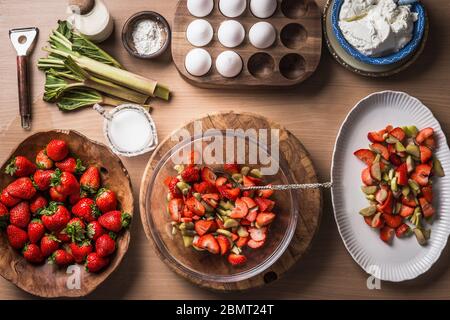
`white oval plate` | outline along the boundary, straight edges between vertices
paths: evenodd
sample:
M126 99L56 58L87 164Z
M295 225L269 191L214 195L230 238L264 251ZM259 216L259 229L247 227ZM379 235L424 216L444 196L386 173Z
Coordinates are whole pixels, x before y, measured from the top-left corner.
M332 196L335 218L340 234L347 249L355 261L368 273L382 280L397 282L416 278L428 270L437 260L446 244L450 231L450 152L446 138L439 123L433 115L431 111L418 100L402 92L385 91L372 94L359 102L350 112L342 125L337 138L334 150L331 173L333 183ZM433 188L435 196L433 204L437 211L437 216L432 226L431 238L427 246L422 247L417 242L414 236L403 239L395 238L392 245L388 245L379 239L379 231L368 227L358 212L362 208L367 207L367 201L360 190L361 182L360 174L365 165L352 154L356 150L362 148L368 148L369 142L367 138L367 132L381 130L389 124L394 126L415 125L420 129L430 126L434 129L438 147L436 154L448 176L441 178L433 177Z

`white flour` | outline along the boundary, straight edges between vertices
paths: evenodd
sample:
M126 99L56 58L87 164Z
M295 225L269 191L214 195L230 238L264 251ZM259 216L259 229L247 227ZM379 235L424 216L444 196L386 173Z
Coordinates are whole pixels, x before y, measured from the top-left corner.
M133 42L137 52L141 55L148 55L152 54L156 52L162 47L163 43L163 27L157 22L150 20L141 20L135 27L132 34Z

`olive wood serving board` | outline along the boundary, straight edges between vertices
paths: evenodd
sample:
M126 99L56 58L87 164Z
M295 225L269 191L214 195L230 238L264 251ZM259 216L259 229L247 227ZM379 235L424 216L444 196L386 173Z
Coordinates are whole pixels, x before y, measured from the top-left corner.
M66 268L58 268L54 265L49 264L35 265L30 264L15 250L10 247L5 232L0 233L0 275L28 293L45 298L64 297L79 297L87 295L108 278L111 273L117 268L128 249L130 238L130 233L128 229L121 232L117 240L117 250L112 257L110 265L105 269L96 274L87 272L83 265L79 265L81 279L79 288L68 289L67 282L74 273L66 273ZM104 145L93 141L73 130L52 130L52 131L34 133L26 139L14 150L0 169L0 190L6 187L14 179L8 175L4 174L5 167L11 158L18 155L23 155L33 161L38 151L42 149L52 139L63 139L68 143L71 153L82 160L84 165L95 165L100 168L102 183L116 193L120 207L124 211L133 214L133 197L131 183L128 173L121 160Z
M151 241L158 255L174 272L201 287L219 291L238 291L262 286L283 276L310 248L312 240L318 229L320 223L322 211L322 191L318 189L300 190L296 191L298 196L299 217L297 226L290 244L283 255L270 267L255 277L243 281L226 283L200 280L191 276L165 257L156 244L149 223L148 217L150 213L146 206L149 195L149 185L156 166L165 154L171 150L177 143L172 137L179 131L175 131L172 136L167 137L154 152L148 163L142 178L140 193L140 212L143 225L147 238ZM219 130L238 128L245 130L250 129L280 129L280 150L290 169L295 183L317 183L317 175L308 153L298 139L286 129L264 117L248 113L238 113L230 112L224 113L210 114L196 121L201 121L204 131L213 128ZM178 130L188 130L192 135L194 130L194 122L190 122Z
M176 66L181 75L189 82L194 85L207 88L229 88L240 89L264 87L283 87L296 85L307 79L316 69L320 61L322 46L322 31L320 10L314 0L278 0L278 8L272 17L265 19L258 18L253 15L249 7L249 0L245 11L239 18L229 18L221 14L218 6L219 0L214 0L214 8L211 14L201 19L205 19L212 25L214 32L213 40L207 45L202 48L210 53L213 63L211 70L205 76L199 77L193 76L185 69L185 58L188 52L195 47L189 43L186 37L186 31L189 24L198 18L191 15L187 8L187 1L181 0L177 5L172 31L172 56ZM227 20L235 20L241 23L244 27L246 35L242 44L235 48L226 48L219 42L217 34L220 24ZM277 34L276 42L268 49L257 49L249 41L248 34L251 27L256 23L261 21L265 21L270 23L275 27ZM233 78L225 78L217 72L214 64L218 54L228 50L236 51L241 57L243 61L243 70L239 75Z

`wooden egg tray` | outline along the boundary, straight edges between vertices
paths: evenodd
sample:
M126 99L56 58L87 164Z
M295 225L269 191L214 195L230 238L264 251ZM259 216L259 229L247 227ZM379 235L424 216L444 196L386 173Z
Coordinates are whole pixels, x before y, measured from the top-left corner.
M214 8L210 15L201 19L207 20L214 29L214 38L207 46L201 47L210 53L213 63L211 70L205 76L197 77L192 75L185 69L185 58L188 52L196 47L189 43L186 37L186 31L189 24L198 18L191 15L187 8L187 0L180 0L177 5L172 31L172 51L173 59L178 70L185 79L196 86L211 88L237 88L242 89L254 87L279 87L295 85L304 81L314 72L318 65L320 60L322 45L321 15L318 7L314 0L278 0L278 7L273 16L267 19L261 19L254 16L249 8L250 0L247 0L247 9L239 18L228 18L221 13L218 5L220 0L214 0ZM235 48L227 48L220 43L217 36L219 25L226 20L236 20L244 26L246 32L246 36L242 44ZM249 30L256 22L266 21L272 24L277 32L277 39L272 46L266 49L255 48L248 39ZM233 78L226 78L219 74L215 67L215 61L220 52L232 50L239 54L243 61L243 70L239 75Z

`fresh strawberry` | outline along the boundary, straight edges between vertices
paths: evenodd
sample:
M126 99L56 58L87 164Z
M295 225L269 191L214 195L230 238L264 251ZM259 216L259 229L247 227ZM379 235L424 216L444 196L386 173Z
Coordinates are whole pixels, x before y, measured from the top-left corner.
M31 263L38 264L43 262L44 261L44 257L39 247L35 244L26 244L23 250L23 255L26 260Z
M58 240L62 243L70 243L71 241L71 237L66 233L66 229L65 228L60 231L54 232L55 235Z
M168 188L171 195L173 199L182 198L182 194L180 190L177 186L177 183L180 181L175 177L170 177L169 181L168 182Z
M101 180L100 175L98 168L94 166L89 166L86 170L80 179L80 185L82 189L83 190L91 194L93 194L97 193L97 192L100 187Z
M224 254L228 253L231 248L230 240L226 237L226 236L219 234L216 239L219 245L220 249L220 254L222 255L226 255Z
M403 217L399 215L396 215L384 214L382 215L383 219L388 226L395 229L401 225L403 221Z
M431 169L433 168L427 164L420 164L416 166L415 170L411 176L411 178L415 181L421 186L427 186L429 181L429 177L431 173Z
M265 241L256 241L252 239L250 239L247 244L250 248L255 249L257 249L261 247L265 244Z
M393 228L386 226L380 230L380 237L385 243L389 244L391 243L395 233L395 231Z
M92 252L93 252L93 247L90 241L85 240L85 241L78 243L70 243L69 246L71 253L74 258L75 262L79 263L83 263L88 255Z
M224 164L223 168L225 172L229 173L230 174L239 173L240 171L240 167L239 165L234 163L229 163L231 164Z
M422 187L421 191L423 196L427 201L431 203L433 200L433 195L432 186L430 185L428 186Z
M398 167L396 171L397 183L398 185L402 185L403 186L408 185L408 176L407 165L405 162Z
M54 187L57 192L63 195L68 196L80 192L80 184L76 178L72 173L66 172L62 172L57 168L53 174L52 173L51 180L51 186Z
M93 240L94 241L95 241L101 236L106 233L106 232L99 222L97 221L91 221L87 226L87 234L88 238Z
M81 189L79 193L75 193L69 196L69 203L73 206L77 204L80 200L88 197L88 196L87 192L86 192L82 190Z
M181 218L181 213L183 212L184 206L183 200L181 199L176 198L169 201L168 205L168 209L169 213L171 216L172 221L178 222Z
M7 229L6 229L8 241L11 247L18 250L23 248L25 244L26 244L28 240L28 236L26 231L13 225L8 225Z
M228 188L224 186L223 186L219 188L218 189L222 196L232 201L234 201L239 197L240 193L241 190L238 188Z
M5 173L15 177L24 177L32 175L36 170L36 165L26 158L27 157L22 156L17 156L11 160L7 166L5 170Z
M355 150L354 154L357 158L364 162L365 164L369 166L372 164L375 159L375 153L372 151L368 149L360 149L356 151Z
M433 216L435 212L435 210L429 202L423 197L421 197L420 199L419 197L419 202L422 209L423 214L425 218L428 218Z
M49 256L59 248L59 245L60 241L53 235L51 235L47 234L42 237L40 244L40 249L44 257L48 257Z
M376 132L369 132L368 134L368 138L371 142L375 143L380 142L384 142L385 138L384 137L385 132L386 134L386 130L383 129L383 130Z
M206 234L202 236L201 236L198 241L198 247L206 250L213 254L219 254L220 250L219 244L212 234Z
M252 176L246 176L247 179L251 181L256 185L257 185L261 184L263 180L260 178L259 178Z
M259 213L256 218L256 223L258 227L263 227L268 225L273 222L274 218L275 220L276 215L272 213Z
M37 153L36 159L35 161L38 168L42 170L48 170L53 168L54 164L53 160L50 159L47 155L44 149Z
M250 177L246 176L243 176L243 184L245 187L249 187L257 185L255 183L255 182L248 178Z
M242 199L238 198L235 202L235 206L231 213L230 217L234 219L240 219L245 217L248 213L248 208L246 204Z
M86 169L83 165L81 160L80 159L76 159L72 157L68 157L62 161L54 163L56 164L54 165L62 171L69 172L73 174L82 174Z
M397 237L400 238L407 236L410 232L411 230L409 226L407 224L403 223L397 228L396 228L395 232Z
M404 204L403 203L399 213L401 217L407 218L407 217L411 216L414 212L414 207L411 207L407 205Z
M204 201L213 208L216 208L220 199L219 195L215 193L210 193L212 194L203 194L202 196L202 200Z
M43 191L47 190L51 187L52 177L53 173L54 175L54 170L38 170L34 173L33 178L33 180L35 185L38 190Z
M403 162L402 161L400 157L396 154L390 154L389 159L389 160L393 165L399 167L397 166L401 166Z
M370 221L370 226L373 228L379 229L383 227L384 227L385 223L382 217L382 215L380 212L370 217L367 218L371 218ZM366 223L368 223L368 220L366 220Z
M410 194L411 195L407 196L408 197L402 196L401 200L402 204L413 208L416 207L417 203L416 205L415 197L414 196Z
M209 168L208 167L204 167L201 171L201 179L205 182L206 182L212 185L216 185L215 184L217 177L215 173Z
M424 146L419 146L420 154L420 158L422 163L427 163L432 157L432 152L428 147Z
M98 238L95 243L95 246L97 254L101 257L105 257L110 255L114 253L116 249L116 243L114 239L112 238L110 234L104 234Z
M423 142L423 145L430 149L430 150L434 150L436 147L436 142L433 136L432 136L428 138Z
M16 198L27 200L31 199L36 193L36 189L35 189L31 179L28 177L23 177L16 180L10 184L6 187L6 192L7 190L8 194Z
M48 202L46 198L39 194L35 194L37 195L31 199L30 202L30 210L33 215L35 215L39 214L41 210L45 208L48 204Z
M57 188L51 187L49 190L50 199L56 202L60 202L62 203L66 201L67 197L67 195L64 195L60 193L55 189Z
M193 187L194 191L201 194L214 193L216 190L215 186L207 182L203 181L202 182L196 183L194 183Z
M14 197L8 193L6 189L4 189L0 195L0 202L5 205L5 206L10 208L14 206L20 202L22 200Z
M100 216L100 212L93 199L87 198L82 198L76 205L72 207L72 213L77 217L87 222L91 222L95 220Z
M29 203L25 201L18 203L15 207L14 207L10 209L10 223L20 228L25 229L26 229L31 219L31 215L30 210Z
M0 202L0 232L6 227L9 221L9 211L7 207Z
M181 174L182 180L188 183L195 182L197 182L200 178L200 174L199 170L196 166L192 165L190 165L186 167Z
M70 221L71 217L70 213L62 204L55 202L50 202L49 206L45 209L41 211L41 218L44 225L49 231L57 232L61 230L66 227L67 223Z
M389 160L389 153L387 148L381 144L379 143L374 143L370 146L371 150L372 150L381 155L385 160Z
M255 197L255 199L254 199L258 206L260 212L270 212L274 208L275 202L271 200L264 198Z
M225 186L228 182L227 178L225 177L218 177L216 180L215 184L216 188L220 189L218 188Z
M79 218L72 218L67 225L65 229L65 233L69 236L72 242L79 242L84 240L85 239L86 229L85 223Z
M249 197L241 197L240 200L244 202L248 208L249 209L251 209L257 206L256 202L251 198ZM264 198L268 198L266 197L261 197ZM267 190L262 190L265 191ZM274 190L269 190L272 191Z
M39 242L41 240L45 233L45 228L41 220L39 219L33 219L30 223L27 228L27 232L28 236L30 242L35 244Z
M406 135L403 129L399 127L397 127L395 128L388 133L399 141L401 142L405 139Z
M195 230L199 236L202 236L208 233L213 231L213 229L215 226L215 221L213 220L199 220L195 222Z
M246 263L247 259L244 255L230 254L228 257L228 261L231 265L235 266L238 266Z
M265 198L269 198L274 194L274 190L270 189L266 189L262 190L258 190L257 195L258 193L258 197ZM268 186L270 186L269 184ZM248 196L247 198L249 198Z
M101 226L110 231L116 232L117 233L123 228L127 228L129 225L131 221L131 215L127 213L123 213L119 211L112 211L100 216L98 220L101 225Z
M367 167L362 171L361 176L362 182L367 186L372 186L374 184L374 180L372 179L370 167Z
M63 249L58 249L51 255L50 260L58 266L63 267L70 265L74 263L74 259L73 257L70 253Z
M91 253L87 256L85 266L87 271L93 273L99 272L100 271L106 267L109 263L109 259L100 257L97 253L93 252L94 253Z
M115 192L109 189L105 188L101 188L98 192L96 198L95 197L95 202L97 206L102 213L107 213L105 212L113 211L117 209L117 198Z
M383 204L377 206L378 211L379 211L386 214L392 214L393 210L393 196L391 191L388 191L388 195L387 198Z
M249 241L249 237L239 237L239 238L236 243L236 246L240 248L241 248L247 245L248 241Z
M434 132L435 131L431 128L424 128L418 133L415 139L416 141L419 145L423 143L426 139L433 136Z
M48 157L54 161L61 161L65 158L66 158L69 152L69 148L66 142L62 140L51 140L47 145L45 151Z
M195 214L201 216L203 216L204 215L206 210L204 206L202 205L200 201L199 201L194 197L189 197L185 202L186 207Z
M248 231L252 240L257 241L263 241L266 239L267 235L267 228L263 227L265 228L250 228Z

